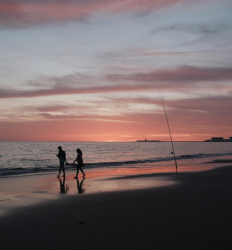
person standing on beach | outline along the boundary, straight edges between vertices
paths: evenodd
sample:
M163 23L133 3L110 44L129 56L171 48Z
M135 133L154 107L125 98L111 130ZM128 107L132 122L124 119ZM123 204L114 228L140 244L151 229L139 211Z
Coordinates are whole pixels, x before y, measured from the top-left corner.
M76 160L77 162L77 172L75 177L73 178L77 178L78 177L79 169L83 174L83 178L85 175L85 173L83 171L82 166L83 168L83 163L82 152L78 147L77 150L77 156L75 160L73 161L73 165Z
M66 162L66 155L65 151L63 151L61 146L58 147L59 152L58 155L55 155L59 158L60 164L59 173L57 177L59 178L61 170L62 169L64 174L63 177L65 177L65 175L64 162Z

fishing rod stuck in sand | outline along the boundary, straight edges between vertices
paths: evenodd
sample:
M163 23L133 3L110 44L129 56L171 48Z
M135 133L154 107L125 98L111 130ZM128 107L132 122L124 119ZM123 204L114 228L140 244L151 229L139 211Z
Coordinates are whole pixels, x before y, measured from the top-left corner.
M176 169L176 175L178 175L177 170L177 163L175 154L174 147L171 134L170 128L167 116L165 107L164 103L160 90L159 90L163 106L166 118L167 124L168 125L169 133L171 141L173 152L171 152L174 156L175 163Z

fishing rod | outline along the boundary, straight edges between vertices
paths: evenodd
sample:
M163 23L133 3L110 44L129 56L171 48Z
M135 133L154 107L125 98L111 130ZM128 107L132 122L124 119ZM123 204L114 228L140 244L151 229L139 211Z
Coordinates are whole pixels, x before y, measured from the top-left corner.
M175 163L176 169L176 175L178 175L177 170L177 163L175 154L174 147L171 134L170 128L168 120L166 111L164 103L160 90L159 90L163 106L165 114L168 127L169 131L169 133L171 141L173 152L171 152L174 156Z

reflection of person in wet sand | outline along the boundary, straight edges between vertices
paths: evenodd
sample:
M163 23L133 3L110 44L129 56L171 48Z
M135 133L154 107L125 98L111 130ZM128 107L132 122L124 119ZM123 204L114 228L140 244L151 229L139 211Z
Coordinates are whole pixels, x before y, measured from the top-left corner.
M57 177L59 178L61 170L62 169L64 174L63 177L65 177L65 175L64 162L66 162L66 155L65 151L63 151L61 146L58 147L59 151L58 155L56 155L59 159L60 162L59 173Z
M77 178L78 176L79 170L83 173L83 177L85 176L85 172L84 174L82 167L83 167L83 164L82 151L78 148L76 152L77 152L77 156L75 160L73 161L73 165L77 160L77 169L76 176L73 178Z
M67 185L65 188L65 178L63 178L63 182L60 178L61 177L58 177L60 182L60 193L67 193L68 189Z
M85 178L84 176L82 180L79 184L79 181L77 177L77 185L78 193L81 193L79 194L84 193L84 189L82 189L82 186L85 179Z

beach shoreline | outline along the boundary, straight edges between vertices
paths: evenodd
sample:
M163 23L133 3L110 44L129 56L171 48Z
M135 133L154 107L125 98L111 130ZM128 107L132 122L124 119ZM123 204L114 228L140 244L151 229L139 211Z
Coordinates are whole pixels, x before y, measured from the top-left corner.
M93 193L121 191L151 188L166 186L176 184L179 180L176 176L176 172L175 165L169 162L161 162L159 163L147 163L130 165L130 167L125 166L122 168L111 168L89 169L85 169L86 174L86 178L84 178L79 174L78 180L74 179L75 171L70 171L66 172L66 178L61 177L60 179L56 178L57 173L50 173L35 175L14 176L9 178L1 178L0 187L0 216L10 212L16 208L30 206L42 202L58 199L65 195L75 195L80 194L84 195ZM199 172L229 165L232 163L232 156L228 156L225 160L223 156L219 157L198 159L185 159L178 162L178 174L189 172Z
M232 205L232 166L231 159L223 159L219 162L212 159L211 163L204 163L212 166L223 165L227 161L226 166L198 172L181 172L177 177L172 173L163 173L174 181L171 185L123 190L88 193L73 195L67 195L61 194L55 199L48 200L28 206L13 209L8 213L0 217L0 230L4 249L10 249L18 247L32 249L70 249L74 247L78 249L154 249L230 249L232 245L231 235L232 229L232 217L231 213ZM123 180L127 182L131 179L158 178L162 173L151 173L146 176L140 174L134 177L129 175L109 177L110 181Z

